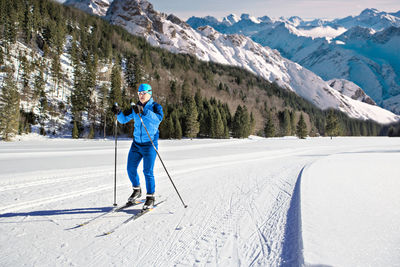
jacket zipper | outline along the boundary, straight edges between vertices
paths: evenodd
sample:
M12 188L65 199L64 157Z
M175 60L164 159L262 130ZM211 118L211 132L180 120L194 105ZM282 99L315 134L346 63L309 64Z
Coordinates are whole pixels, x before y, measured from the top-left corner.
M142 131L143 125L141 122L140 132L141 131L140 133L141 143L143 143L142 135ZM143 123L144 123L144 122L143 121Z

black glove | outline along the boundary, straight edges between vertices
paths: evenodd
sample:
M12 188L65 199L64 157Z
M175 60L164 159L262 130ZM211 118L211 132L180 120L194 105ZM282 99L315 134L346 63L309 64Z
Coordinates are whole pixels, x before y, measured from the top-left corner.
M119 114L121 110L117 103L115 103L112 107L111 111L116 115Z
M135 105L134 104L133 109L136 114L141 114L143 111L143 106L139 104Z

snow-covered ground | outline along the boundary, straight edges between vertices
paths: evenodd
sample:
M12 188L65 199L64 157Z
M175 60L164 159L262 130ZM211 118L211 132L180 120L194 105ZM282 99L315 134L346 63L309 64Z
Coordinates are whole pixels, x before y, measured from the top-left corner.
M145 216L120 228L110 236L98 237L104 232L119 224L140 209L135 208L105 216L81 228L72 230L68 229L111 209L113 201L114 140L30 139L12 143L0 142L0 266L205 266L300 266L304 261L307 265L352 266L400 266L400 233L397 226L400 219L400 166L400 139L383 137L365 138L313 138L305 140L290 138L265 139L253 137L248 139L159 141L160 153L188 208L184 209L158 159L155 169L157 200L167 199L167 201ZM131 141L126 139L118 141L117 202L123 204L132 191L124 166Z

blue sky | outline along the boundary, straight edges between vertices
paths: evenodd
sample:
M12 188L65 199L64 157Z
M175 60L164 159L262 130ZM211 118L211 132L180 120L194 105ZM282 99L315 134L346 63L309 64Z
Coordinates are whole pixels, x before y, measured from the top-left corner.
M239 15L246 13L258 17L266 15L275 18L282 17L299 16L304 19L321 18L326 18L330 19L337 18L342 18L351 15L357 15L363 10L367 8L375 8L381 11L392 12L400 11L400 0L149 0L153 5L155 10L170 14L172 13L185 20L192 16L197 16L201 17L209 15L219 18L226 16L232 13ZM59 2L63 2L66 0L55 0Z
M154 6L155 10L167 13L172 13L185 20L191 16L202 16L211 15L217 17L223 17L232 13L239 15L243 13L247 13L257 17L267 15L271 17L278 17L283 16L288 17L296 15L306 19L309 18L341 18L350 15L357 15L363 10L367 8L375 8L381 11L391 12L400 10L400 0L200 0L149 0Z

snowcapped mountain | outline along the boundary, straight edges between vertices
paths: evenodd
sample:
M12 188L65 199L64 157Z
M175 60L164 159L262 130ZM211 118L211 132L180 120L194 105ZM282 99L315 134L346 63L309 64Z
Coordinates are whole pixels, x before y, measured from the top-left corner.
M399 18L397 13L391 13L379 12L373 9L367 9L358 16L333 21L319 20L307 22L297 17L287 19L281 18L267 22L249 24L248 20L244 23L237 23L231 26L225 26L220 30L225 33L240 33L263 45L276 49L285 57L294 61L318 74L325 80L338 79L345 79L353 82L363 89L376 103L383 107L400 114L399 96L400 92L400 41L399 28L391 25L398 25ZM382 27L386 27L384 30L376 31ZM189 21L197 21L194 17ZM349 29L344 27L355 26ZM370 28L364 28L367 24Z
M351 16L341 19L334 20L330 24L334 24L342 26L346 28L351 28L357 26L368 28L371 28L378 31L392 26L396 27L400 27L400 19L399 12L395 13L380 12L376 9L366 9L359 14L361 15L355 16Z
M376 105L376 103L367 95L365 93L361 88L352 82L349 81L344 79L332 79L334 80L327 81L330 86L338 91L343 94L352 98L352 99L367 103L367 104Z
M277 51L261 45L242 35L232 34L223 34L208 26L201 27L196 30L174 15L168 15L155 11L151 3L145 0L114 0L109 8L105 17L110 23L124 27L128 32L145 38L151 45L164 48L174 53L185 53L193 55L201 60L209 61L241 67L298 94L323 109L332 108L338 109L355 118L370 119L383 123L388 123L398 120L397 116L379 108L370 106L364 103L357 104L355 100L343 95L334 89L326 82L312 72L291 61L284 58ZM252 17L248 15L241 15L241 22L251 24L260 24L261 20ZM230 15L225 21L235 22L237 18Z
M112 2L112 0L68 0L63 4L70 6L80 9L86 12L87 13L100 16L105 16L106 13L110 5L110 2Z

